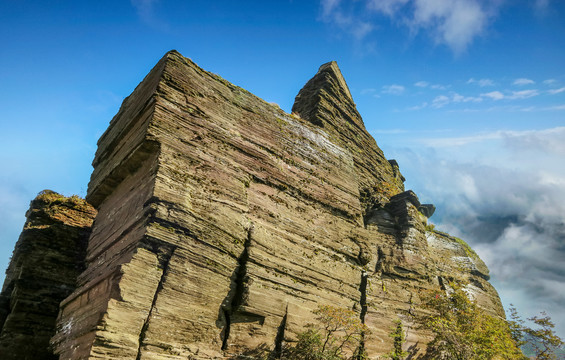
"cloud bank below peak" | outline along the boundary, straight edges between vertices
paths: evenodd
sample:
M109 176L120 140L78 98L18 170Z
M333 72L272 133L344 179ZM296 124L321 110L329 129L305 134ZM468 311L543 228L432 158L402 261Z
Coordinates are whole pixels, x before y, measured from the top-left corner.
M405 27L414 35L422 31L427 33L436 44L447 45L456 55L464 52L477 37L485 33L490 22L498 12L501 1L460 0L363 0L355 2L347 2L343 0L321 0L321 17L323 21L337 25L342 29L360 39L366 36L379 26L375 25L377 15L389 17L393 22Z
M562 305L565 301L565 168L562 164L565 148L562 140L565 135L565 126L538 130L510 131L499 131L462 137L419 138L414 149L393 149L392 154L398 161L405 177L411 182L407 187L414 189L423 201L432 201L438 209L431 221L437 224L438 228L468 241L490 268L493 283L499 292L506 306L513 302L525 316L533 316L546 309L556 323L558 334L565 334L565 314L562 310Z

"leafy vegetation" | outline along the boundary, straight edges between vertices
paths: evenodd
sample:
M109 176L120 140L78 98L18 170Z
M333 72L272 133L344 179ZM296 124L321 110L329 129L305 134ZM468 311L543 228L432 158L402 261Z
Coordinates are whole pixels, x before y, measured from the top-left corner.
M434 359L450 359L461 360L474 359L478 360L501 359L523 359L524 357L513 338L513 333L504 319L488 314L478 306L475 302L470 300L467 294L462 288L452 284L452 289L448 294L439 291L430 293L425 300L425 306L430 310L430 314L423 317L420 322L434 334L434 340L428 344L428 356Z
M478 360L503 359L528 359L519 348L525 346L533 349L534 358L538 360L557 360L556 351L565 344L553 331L554 325L549 316L543 312L538 316L526 319L534 324L535 328L527 327L513 306L509 310L509 320L488 314L473 301L469 297L465 290L459 286L451 283L451 288L447 293L438 291L430 293L425 300L425 306L432 311L430 315L424 316L421 320L424 327L432 331L435 336L434 340L428 345L428 356L434 359L452 359L461 360L474 359Z
M462 287L451 283L449 291L431 291L424 296L424 307L428 310L426 315L420 316L417 320L434 335L434 339L430 342L424 359L445 360L494 360L511 359L522 360L529 359L520 351L520 346L526 345L533 349L534 355L531 359L544 360L558 360L556 352L564 343L553 331L554 325L549 316L542 312L541 315L526 319L537 325L535 329L526 326L514 307L509 308L509 320L489 314L483 310L471 299ZM309 324L306 330L298 334L296 343L292 346L286 345L276 353L265 344L239 355L234 359L246 359L327 360L364 360L368 359L363 347L365 339L370 339L369 329L360 321L357 313L352 310L324 305L314 311L318 324ZM378 359L405 360L409 354L403 350L405 339L405 332L401 321L397 319L389 335L393 342L391 351Z
M549 316L545 312L541 312L539 316L535 316L527 319L534 324L535 328L528 327L518 314L515 308L511 305L509 312L509 318L508 322L514 341L519 345L530 351L537 360L557 360L560 349L565 344L562 339L553 332L554 324Z
M306 360L328 360L351 359L361 359L365 358L361 345L364 337L369 333L368 329L360 320L357 313L351 310L327 305L323 305L318 307L314 312L321 328L314 325L309 325L307 330L299 334L297 344L293 347L287 347L283 352L281 358L287 359Z
M389 335L393 340L393 348L391 352L386 355L387 358L391 360L401 360L409 354L403 350L403 346L405 341L404 339L405 335L401 320L397 319L395 322L396 326L394 327Z

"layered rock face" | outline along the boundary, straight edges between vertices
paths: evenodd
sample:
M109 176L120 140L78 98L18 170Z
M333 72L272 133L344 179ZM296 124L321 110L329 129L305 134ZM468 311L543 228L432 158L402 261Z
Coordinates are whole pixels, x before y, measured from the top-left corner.
M0 358L19 360L58 359L50 349L49 341L55 332L55 324L59 308L59 303L75 289L77 277L83 269L84 254L91 226L96 213L93 207L77 197L67 198L53 192L45 190L31 204L23 231L15 247L0 296Z
M166 54L126 100L99 142L86 199L98 210L86 250L84 271L78 276L76 290L62 301L52 346L61 359L225 359L264 344L276 353L285 342L292 342L308 323L316 322L312 311L322 304L354 309L372 332L363 342L370 359L391 351L392 341L388 335L395 319L401 319L407 332L407 345L414 354L424 351L430 335L415 327L412 315L420 312L421 292L444 286L451 280L463 280L482 306L496 314L503 314L497 293L488 282L488 268L462 241L439 232L426 231L426 215L431 216L434 206L421 206L415 193L405 190L397 162L387 160L365 128L336 62L325 63L297 96L291 115L207 71L173 51Z

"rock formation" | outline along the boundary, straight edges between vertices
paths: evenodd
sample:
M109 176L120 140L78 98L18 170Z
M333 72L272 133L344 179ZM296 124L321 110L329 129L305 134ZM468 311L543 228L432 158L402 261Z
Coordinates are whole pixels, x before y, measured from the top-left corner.
M57 325L51 344L61 359L225 359L264 344L276 352L284 343L293 341L306 324L314 322L312 312L320 303L354 309L372 332L363 343L371 359L393 347L388 336L394 320L401 319L407 331L407 345L414 354L424 350L430 335L415 327L411 315L420 311L420 292L446 285L449 280L463 280L483 308L502 316L500 299L488 281L488 268L465 243L446 234L426 230L427 218L418 209L431 216L433 206L421 206L415 193L405 190L397 162L387 160L365 127L336 62L325 63L298 94L291 115L215 75L205 71L175 51L167 53L125 101L99 141L86 200L98 210L88 242L82 271L71 294L61 302Z
M43 191L31 204L23 231L17 243L9 266L7 270L4 285L0 294L0 359L11 360L57 359L49 347L49 341L55 331L55 324L59 308L59 303L75 289L77 277L83 269L84 254L90 230L96 211L83 200L76 197L67 198L50 191Z

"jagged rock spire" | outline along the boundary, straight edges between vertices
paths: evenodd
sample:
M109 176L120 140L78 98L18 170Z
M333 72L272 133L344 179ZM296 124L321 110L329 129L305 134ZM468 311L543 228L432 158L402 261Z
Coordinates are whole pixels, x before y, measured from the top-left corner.
M315 124L324 127L333 127L338 130L345 125L343 122L348 122L364 130L364 124L357 110L350 91L340 70L336 62L332 61L320 66L319 70L313 78L309 80L296 96L292 111L297 114Z

